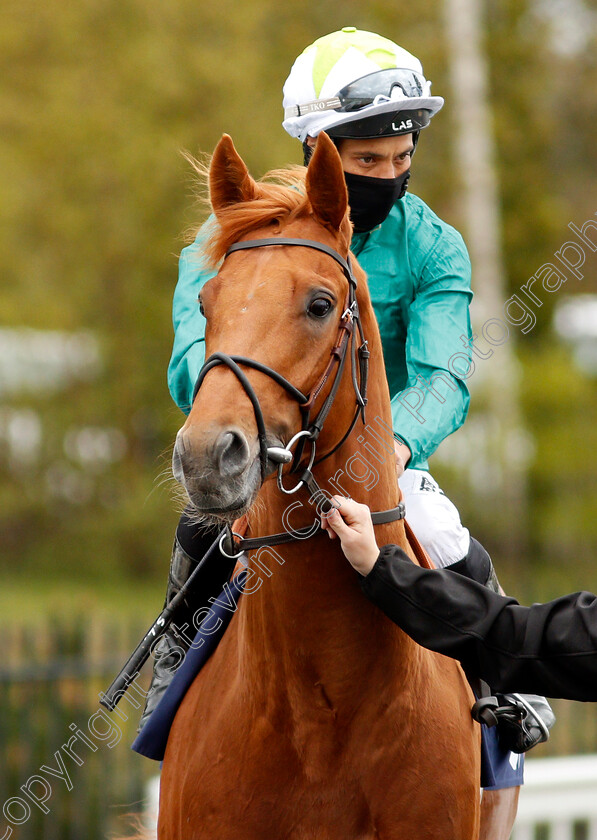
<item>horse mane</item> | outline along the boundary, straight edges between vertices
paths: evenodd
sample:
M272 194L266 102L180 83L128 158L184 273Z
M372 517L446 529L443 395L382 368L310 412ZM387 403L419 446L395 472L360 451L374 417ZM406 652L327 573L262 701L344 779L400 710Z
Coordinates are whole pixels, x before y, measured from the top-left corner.
M271 170L256 182L257 197L249 201L239 202L219 211L217 220L213 215L209 221L210 229L202 248L204 267L216 267L224 257L230 246L247 234L262 227L275 223L292 220L308 213L310 209L305 187L306 170L304 166L295 165L288 168ZM189 155L185 155L198 177L200 200L213 214L213 209L207 196L208 190L209 157L206 161L198 161Z

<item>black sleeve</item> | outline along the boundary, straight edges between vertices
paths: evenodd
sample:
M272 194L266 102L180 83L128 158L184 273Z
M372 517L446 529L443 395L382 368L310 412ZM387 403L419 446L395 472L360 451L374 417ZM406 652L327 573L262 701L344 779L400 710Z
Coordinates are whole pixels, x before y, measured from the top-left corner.
M577 592L547 603L524 607L512 598L501 596L474 581L446 569L431 571L416 566L399 547L383 546L373 570L361 580L361 587L366 596L419 644L461 661L467 672L485 680L494 691L517 691L584 701L597 701L597 596L587 592Z

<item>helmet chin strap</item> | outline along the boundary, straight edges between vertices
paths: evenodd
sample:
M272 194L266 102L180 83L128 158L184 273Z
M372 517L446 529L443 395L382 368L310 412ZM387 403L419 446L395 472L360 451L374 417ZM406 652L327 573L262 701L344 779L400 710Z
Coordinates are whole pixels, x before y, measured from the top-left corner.
M311 146L306 140L302 143L303 147L304 166L308 166L314 151L315 146ZM329 137L339 151L339 146L340 140L339 138Z
M303 146L304 166L308 166L314 150L314 147L310 146L306 140L302 144Z

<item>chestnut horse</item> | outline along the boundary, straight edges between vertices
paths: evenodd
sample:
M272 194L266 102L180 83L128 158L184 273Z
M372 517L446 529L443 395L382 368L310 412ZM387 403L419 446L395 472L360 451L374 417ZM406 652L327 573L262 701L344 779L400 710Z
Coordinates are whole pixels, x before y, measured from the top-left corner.
M477 840L479 829L479 728L469 716L473 696L458 663L418 647L361 594L357 577L338 547L322 533L250 555L248 584L224 637L184 698L172 727L163 764L158 835L161 840L283 840ZM313 469L320 487L365 501L373 511L390 509L399 503L391 434L390 401L379 334L363 271L354 264L358 310L346 311L351 275L341 263L349 258L351 232L342 164L328 136L321 135L303 183L292 187L254 181L227 135L216 147L209 175L211 202L219 225L208 245L213 262L223 260L218 274L201 289L201 303L207 320L206 354L236 354L261 364L260 368L239 361L240 375L227 364L216 364L203 375L192 409L176 440L175 471L199 515L231 523L248 511L249 534L254 537L312 526L316 515L304 486L291 498L277 489L274 458L304 425L299 398L266 371L275 371L309 399L314 417L327 405ZM345 367L334 363L344 327L358 316L371 354L366 426L358 404L366 383L348 344ZM414 557L403 519L376 526L378 544L396 543ZM235 242L282 239L247 249L228 251ZM282 480L288 489L300 476L285 465ZM309 437L299 460L306 464L315 445ZM303 247L286 243L287 238L311 241Z

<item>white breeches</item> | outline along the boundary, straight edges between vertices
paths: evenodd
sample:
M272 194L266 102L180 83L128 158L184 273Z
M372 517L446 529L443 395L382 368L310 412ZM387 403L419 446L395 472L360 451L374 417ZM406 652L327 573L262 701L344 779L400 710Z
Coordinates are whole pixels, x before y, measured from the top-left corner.
M421 544L431 558L436 567L440 568L453 564L466 556L469 550L470 536L468 529L463 526L457 509L440 488L428 471L407 468L398 481L406 508L406 519Z

